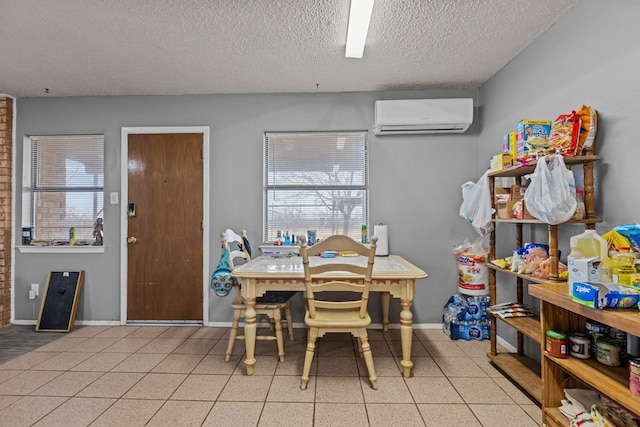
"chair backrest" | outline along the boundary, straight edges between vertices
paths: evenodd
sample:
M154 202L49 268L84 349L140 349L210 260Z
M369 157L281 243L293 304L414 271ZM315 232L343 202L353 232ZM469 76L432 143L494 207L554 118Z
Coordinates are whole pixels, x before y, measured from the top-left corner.
M230 251L230 262L232 269L246 263L251 260L251 255L249 243L247 236L246 230L242 230L242 234L239 235L228 228L226 231L220 234L223 249Z
M366 313L377 242L377 237L372 237L370 248L345 235L334 235L308 248L305 236L301 236L301 246L300 253L302 257L305 276L306 295L310 318L314 318L318 309L350 310L355 308L359 309L360 318L364 318ZM318 255L325 251L346 252L353 252L358 255L354 257L344 256L337 256L311 265L310 256ZM345 300L323 296L320 300L317 294L331 290L331 295L335 296L334 292L342 292L342 296L347 294L356 296L351 299Z

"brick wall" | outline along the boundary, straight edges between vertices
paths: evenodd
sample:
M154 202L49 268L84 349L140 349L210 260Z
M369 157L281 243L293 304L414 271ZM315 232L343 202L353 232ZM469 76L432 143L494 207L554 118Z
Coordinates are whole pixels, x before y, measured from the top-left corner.
M13 123L13 98L0 97L0 327L9 326L11 317L11 240L12 226L11 222L12 202L11 188L12 184L12 145Z

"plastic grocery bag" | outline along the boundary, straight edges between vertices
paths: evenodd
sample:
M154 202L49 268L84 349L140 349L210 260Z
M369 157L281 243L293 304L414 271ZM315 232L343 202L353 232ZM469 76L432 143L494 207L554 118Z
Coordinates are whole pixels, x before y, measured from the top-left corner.
M469 221L478 234L483 237L488 235L493 229L492 215L495 211L492 207L488 176L489 171L486 171L476 183L468 182L462 185L462 191L463 201L459 211L459 215Z
M548 163L542 159L539 160L533 173L526 176L531 181L524 194L525 206L531 215L549 224L557 224L565 222L571 219L576 209L577 205L573 172L567 169L561 154L552 154Z

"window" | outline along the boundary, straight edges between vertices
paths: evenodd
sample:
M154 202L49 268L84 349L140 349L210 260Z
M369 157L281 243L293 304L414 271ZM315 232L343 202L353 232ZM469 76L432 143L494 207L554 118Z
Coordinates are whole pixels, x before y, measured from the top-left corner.
M338 132L324 133L311 132L307 133L265 133L264 239L272 243L277 237L277 232L299 235L306 234L308 230L315 230L317 238L322 239L334 234L346 234L360 242L362 227L368 223L368 179L367 132Z
M76 239L81 243L85 241L91 243L96 220L103 217L104 197L104 135L99 135L72 136L32 136L25 138L23 197L23 226L32 228L33 238L40 240L68 240L71 226L75 229Z

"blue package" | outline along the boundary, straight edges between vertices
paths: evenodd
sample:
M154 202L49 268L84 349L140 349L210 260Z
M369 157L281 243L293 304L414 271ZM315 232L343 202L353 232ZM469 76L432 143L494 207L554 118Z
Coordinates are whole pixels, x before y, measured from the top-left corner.
M453 340L463 339L464 340L477 340L482 341L490 338L490 320L483 320L481 321L471 321L451 322L450 326L451 338Z

